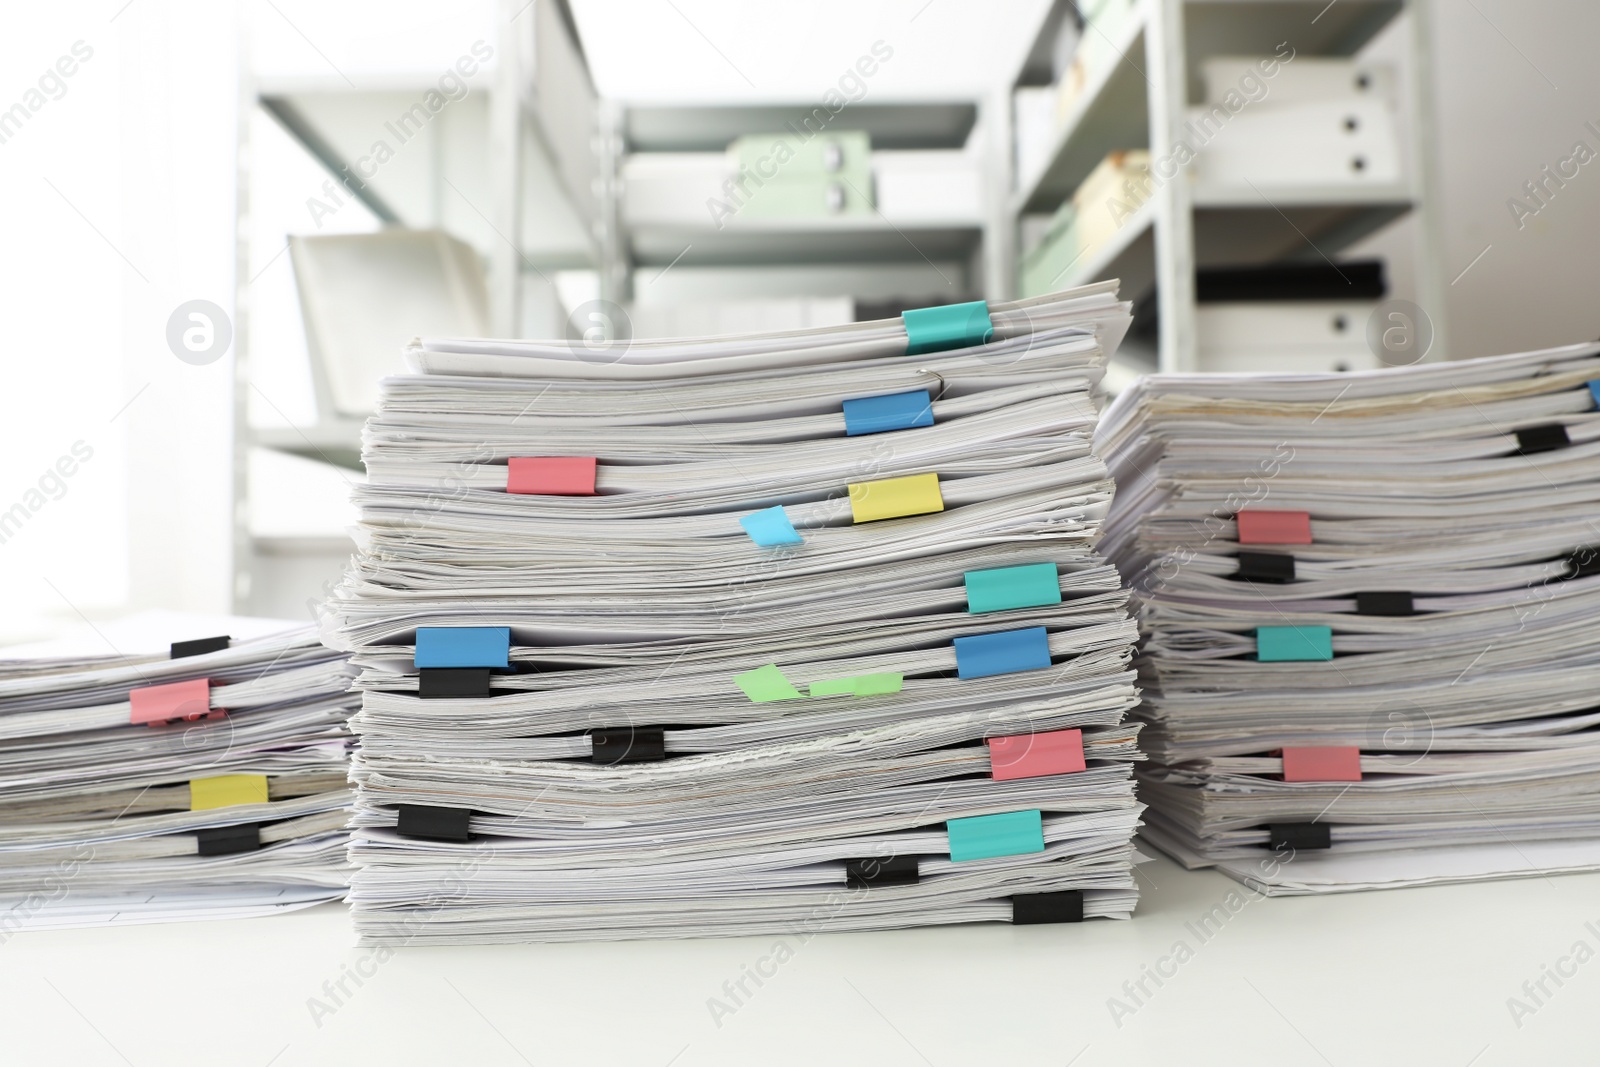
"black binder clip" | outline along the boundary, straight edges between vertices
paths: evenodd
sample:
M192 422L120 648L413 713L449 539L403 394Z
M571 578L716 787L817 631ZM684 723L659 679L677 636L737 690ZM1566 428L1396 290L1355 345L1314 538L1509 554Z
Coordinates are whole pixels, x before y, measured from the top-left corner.
M1034 925L1082 922L1084 917L1082 890L1063 891L1011 896L1013 912L1012 921L1013 925Z
M491 695L490 686L491 668L421 668L419 672L419 696L423 698L444 698L487 697Z
M1515 430L1518 445L1516 455L1523 456L1556 450L1566 447L1571 443L1566 427L1558 422Z
M1293 582L1296 576L1294 555L1285 553L1240 551L1237 555L1238 567L1236 579L1281 584Z
M1578 578L1592 576L1600 573L1600 548L1589 547L1576 550L1565 559L1568 569L1567 578Z
M894 856L877 858L845 860L846 882L848 888L878 887L893 885L911 885L919 883L919 870L918 859L914 856Z
M1286 848L1294 851L1323 850L1331 848L1331 835L1329 823L1280 823L1268 825L1269 837L1269 848L1277 852Z
M215 856L258 851L261 847L259 824L250 823L240 825L205 828L197 831L197 853L201 856Z
M184 641L172 642L170 646L170 659L185 658L209 653L230 648L231 638L227 635L218 636Z
M659 727L639 727L625 726L597 729L590 732L592 762L605 765L660 761L666 758L664 729Z
M1400 591L1389 591L1385 592L1356 592L1356 612L1363 615L1380 616L1409 616L1415 614L1413 593Z
M423 805L400 804L398 808L397 831L401 837L466 843L470 839L469 826L471 814L470 809Z

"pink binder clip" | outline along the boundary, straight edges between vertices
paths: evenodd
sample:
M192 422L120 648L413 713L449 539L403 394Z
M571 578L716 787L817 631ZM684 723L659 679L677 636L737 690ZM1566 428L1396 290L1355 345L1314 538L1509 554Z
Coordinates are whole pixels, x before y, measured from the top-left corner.
M513 494L538 495L597 495L596 478L597 459L593 457L513 457L508 459L507 492Z
M1239 544L1312 544L1309 514L1303 511L1281 511L1247 510L1236 513Z
M210 685L208 679L201 678L187 681L137 688L130 691L131 723L155 726L177 721L193 721L225 717L224 709L213 709L210 704Z
M1358 782L1362 780L1359 748L1354 746L1314 747L1286 748L1282 750L1283 780L1287 782Z
M1070 729L1044 733L991 738L987 739L990 753L992 779L1000 781L1045 776L1083 771L1086 767L1081 729Z

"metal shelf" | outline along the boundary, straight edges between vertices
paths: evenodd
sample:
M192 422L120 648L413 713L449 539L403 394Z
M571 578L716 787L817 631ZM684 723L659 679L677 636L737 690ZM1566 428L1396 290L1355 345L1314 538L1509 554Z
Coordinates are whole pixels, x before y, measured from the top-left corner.
M721 151L737 137L754 132L774 132L799 124L818 107L815 101L786 104L738 105L642 105L628 107L622 127L628 152L667 151ZM867 131L874 149L958 149L964 146L977 121L977 106L970 102L916 102L853 104L828 119L829 131Z
M954 264L963 276L961 290L974 289L967 277L992 254L991 233L1005 223L978 169L978 154L968 148L983 115L977 102L878 102L849 106L830 120L828 131L866 131L871 141L876 206L868 213L843 216L723 218L721 226L705 209L708 197L721 197L724 180L733 175L725 150L737 137L794 128L814 109L815 103L740 105L616 105L607 134L614 155L602 180L609 183L602 201L602 225L614 238L606 248L602 295L625 305L632 296L630 284L637 268L712 267L771 265L846 266L873 264L921 271L927 263ZM954 180L962 195L928 191ZM714 301L720 295L708 290L703 297ZM856 295L846 286L837 295Z
M1110 151L1147 147L1149 143L1146 116L1148 109L1147 78L1142 68L1145 49L1145 26L1149 5L1143 2L1113 46L1121 58L1097 73L1086 85L1062 123L1044 168L1036 176L1020 176L1027 184L1012 203L1013 215L1054 211Z
M1405 214L1416 214L1423 248L1436 244L1435 222L1427 206L1427 193L1436 187L1424 132L1431 128L1431 81L1426 49L1428 0L1178 0L1140 0L1111 45L1122 56L1090 79L1059 127L1037 174L1023 175L1007 206L1013 234L1020 231L1023 216L1054 212L1110 152L1144 147L1164 159L1184 137L1187 109L1202 98L1200 61L1220 55L1271 55L1286 41L1299 55L1352 56L1406 11L1413 21L1408 83L1410 141L1403 153L1411 172L1406 181L1365 185L1346 182L1295 186L1208 186L1188 180L1165 181L1110 241L1082 256L1061 278L1062 287L1115 277L1122 279L1124 296L1141 297L1154 286L1160 298L1160 369L1191 372L1195 367L1194 271L1205 266L1328 259ZM1072 14L1070 4L1059 0L1048 13L1012 86L1048 84L1052 36ZM1436 307L1442 300L1436 271L1426 253L1418 259L1418 301Z
M1195 190L1194 213L1195 260L1200 267L1293 260L1320 261L1323 255L1331 257L1412 209L1410 191L1402 186L1351 191L1345 202L1335 202L1332 189L1264 190L1271 202L1249 189L1250 200L1231 190ZM1058 283L1063 288L1119 277L1124 297L1141 298L1157 280L1153 231L1157 224L1158 201L1143 204L1112 239L1083 257Z
M1154 282L1154 256L1153 233L1158 203L1150 200L1143 203L1110 240L1085 255L1068 270L1059 283L1059 288L1069 288L1111 278L1121 279L1121 293L1126 298L1138 296Z
M1285 41L1301 55L1350 56L1361 50L1406 7L1404 0L1277 0L1186 0L1183 6L1186 64L1191 71L1197 70L1199 60L1217 55L1271 54ZM1191 82L1191 89L1198 90L1198 82Z
M250 444L353 470L362 470L360 439L362 422L354 420L343 420L338 422L304 427L250 427L248 438Z
M891 222L879 215L842 219L729 221L723 228L658 226L632 228L628 238L634 266L664 266L677 263L699 266L717 266L777 263L915 262L966 259L982 244L982 227L976 223L964 225L941 221L913 221Z

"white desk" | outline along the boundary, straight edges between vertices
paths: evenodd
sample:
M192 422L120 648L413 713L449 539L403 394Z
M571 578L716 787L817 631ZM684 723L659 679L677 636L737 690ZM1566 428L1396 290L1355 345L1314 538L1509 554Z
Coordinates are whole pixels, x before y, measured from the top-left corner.
M1594 1019L1600 1003L1600 957L1561 964L1572 976L1517 1027L1506 1002L1581 941L1600 954L1600 874L1304 899L1256 899L1203 940L1189 927L1239 886L1217 874L1185 872L1162 859L1143 868L1146 896L1132 922L1036 927L989 926L818 936L794 951L718 1025L708 1005L768 954L775 938L405 950L373 968L368 949L358 949L340 905L271 919L18 934L0 946L0 1060L8 1064L290 1067L303 1064L606 1065L803 1064L819 1067L1006 1064L1090 1067L1113 1064L1450 1065L1574 1064L1600 1062ZM1107 1002L1158 962L1172 976L1117 1026ZM317 1024L307 1003L358 963L374 973ZM1181 939L1194 953L1185 963L1161 962Z

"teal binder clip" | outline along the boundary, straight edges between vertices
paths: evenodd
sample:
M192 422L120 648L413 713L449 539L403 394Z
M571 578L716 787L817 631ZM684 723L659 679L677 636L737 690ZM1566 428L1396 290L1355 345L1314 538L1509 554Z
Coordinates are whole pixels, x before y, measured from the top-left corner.
M1263 626L1256 629L1257 659L1262 662L1307 661L1325 661L1333 659L1332 630L1326 626Z
M985 344L993 337L993 327L986 301L980 301L904 311L901 316L907 335L906 355L917 355Z
M1042 813L1038 810L1032 810L946 820L950 857L953 862L1044 852L1045 845L1042 829Z
M1057 565L1052 562L964 572L964 579L969 613L975 614L1014 609L1055 605L1062 602Z

